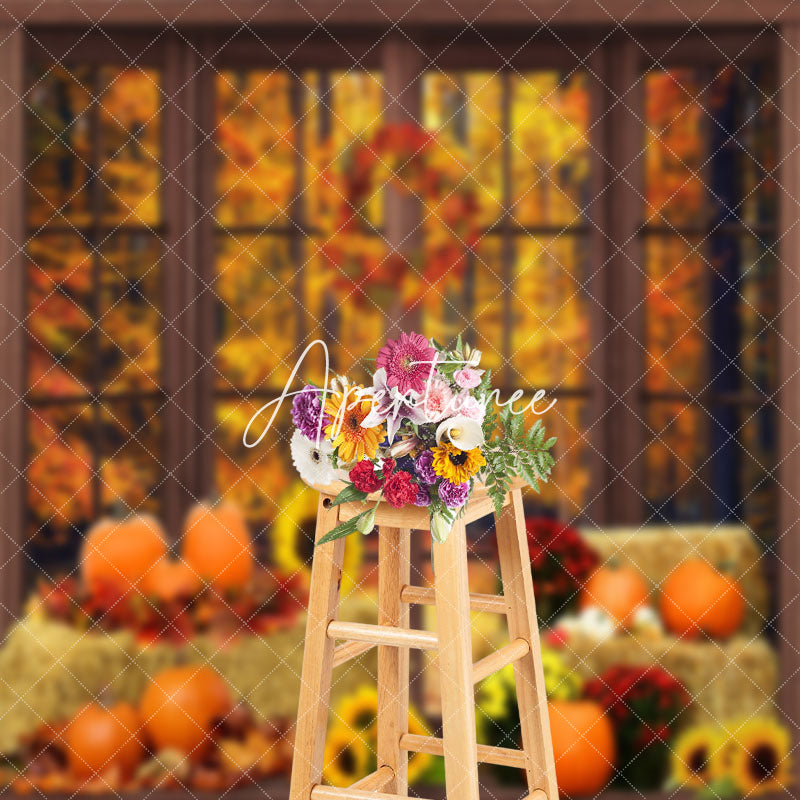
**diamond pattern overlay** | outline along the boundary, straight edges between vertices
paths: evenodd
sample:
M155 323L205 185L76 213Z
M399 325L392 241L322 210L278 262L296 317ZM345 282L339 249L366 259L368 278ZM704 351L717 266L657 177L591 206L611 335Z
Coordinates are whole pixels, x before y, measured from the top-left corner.
M326 16L297 3L308 18L277 33L256 21L269 6L193 0L175 20L149 1L142 4L157 23L143 31L114 28L73 8L78 29L55 30L31 24L41 5L5 7L0 62L17 66L2 83L4 131L18 127L4 158L2 297L2 470L3 610L10 622L0 647L0 716L8 733L0 748L58 720L42 701L40 687L70 683L70 702L107 701L118 691L123 670L136 697L153 675L153 646L174 650L186 631L146 594L137 598L166 642L145 646L108 632L124 601L64 639L41 622L61 598L59 583L34 592L37 581L82 576L78 554L91 523L114 509L163 519L176 557L185 551L183 513L196 502L237 503L246 516L267 589L253 607L213 583L205 594L224 626L208 623L212 636L183 640L181 658L221 674L236 698L262 712L266 699L287 705L264 723L268 732L237 768L252 790L269 799L287 796L285 779L261 781L258 764L287 758L303 645L301 616L272 633L254 632L265 607L303 604L312 554L313 497L290 473L288 411L255 451L240 445L244 427L256 409L279 394L299 354L317 337L328 342L336 371L360 378L386 337L411 328L443 341L465 336L506 390L544 388L559 401L544 421L559 438L558 467L542 495L525 494L529 511L582 529L604 565L632 559L643 570L654 605L670 566L680 560L732 561L745 595L745 623L734 639L688 642L665 635L558 636L563 659L585 676L622 661L673 668L691 656L691 705L669 724L709 719L734 739L747 716L776 716L795 734L796 637L785 619L796 599L791 543L793 486L786 477L798 432L790 393L798 352L785 319L795 300L793 266L777 249L793 242L794 212L781 222L778 209L796 203L793 179L783 173L798 130L792 91L800 37L778 7L767 20L755 4L740 4L750 26L722 34L682 16L683 3L663 4L680 29L645 30L597 2L587 14L603 23L579 34L522 0L508 18L528 20L512 29L491 27L497 8L447 3L456 24L424 33L386 15L380 28L337 25ZM372 148L375 133L387 122L416 121L434 135L431 159L461 178L455 191L430 203ZM374 660L363 656L336 672L326 777L374 762L374 742L345 709L373 702L362 684L375 679ZM439 237L458 237L443 210L463 186L475 190L478 242L464 242L464 270L427 271L425 257ZM342 613L376 617L375 542L349 541ZM359 232L345 231L337 214L350 202L342 188L359 152L378 157L380 178L357 209ZM436 729L438 713L435 664L412 661L412 730ZM115 766L130 738L145 745L147 719L116 715L127 735L101 765L84 763L95 789L125 794ZM473 578L494 592L498 571L492 530L470 530ZM155 772L195 795L194 752L152 754ZM503 635L481 615L473 621L476 657L503 644ZM611 782L643 797L647 790L629 779L646 748L614 767ZM364 269L324 259L326 245L342 236ZM412 583L430 581L429 556L423 541L412 546ZM96 641L113 671L86 670L76 653ZM192 27L194 14L213 8L226 22L214 29ZM482 711L477 724L488 736L508 736L491 711ZM24 637L37 680L13 653ZM508 796L487 771L485 796ZM219 723L223 732L235 729L238 708ZM796 762L794 736L778 763ZM58 726L52 738L63 752L69 736ZM206 578L186 559L190 581ZM108 2L108 20L128 4ZM409 4L409 20L427 3ZM763 774L748 793L768 785Z

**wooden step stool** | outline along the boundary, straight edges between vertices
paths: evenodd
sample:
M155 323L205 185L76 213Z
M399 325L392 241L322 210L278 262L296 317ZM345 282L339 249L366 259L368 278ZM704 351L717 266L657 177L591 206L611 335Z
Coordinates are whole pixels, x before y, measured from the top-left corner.
M378 625L352 623L336 620L345 537L317 547L314 554L289 800L388 800L407 797L407 751L444 755L447 800L479 800L478 762L524 768L529 791L526 800L558 800L529 557L519 482L507 495L503 513L495 519L504 596L469 594L465 524L493 513L493 504L483 488L476 486L464 515L456 523L445 544L433 542L434 590L410 585L410 530L429 528L428 509L412 507L397 510L381 501L374 520L379 527ZM348 788L322 786L323 759L333 669L378 645L377 770ZM521 725L522 750L477 745L474 684L513 661ZM409 651L410 647L437 650L440 676L443 738L408 734ZM470 610L507 614L510 643L473 665ZM330 505L339 487L325 487L320 493L316 530L317 541L338 524L365 510L361 503ZM437 633L409 628L409 604L436 605Z

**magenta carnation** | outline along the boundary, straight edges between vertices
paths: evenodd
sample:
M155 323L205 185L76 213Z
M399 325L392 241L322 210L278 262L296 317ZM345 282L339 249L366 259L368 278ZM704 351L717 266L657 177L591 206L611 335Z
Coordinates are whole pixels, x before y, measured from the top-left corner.
M438 477L433 469L433 454L431 450L424 450L416 459L414 463L414 470L420 481L428 485L434 484L438 479Z
M427 487L419 485L417 487L417 496L413 504L420 507L427 507L431 505L431 498Z
M470 486L469 482L459 483L453 483L443 479L438 488L438 492L441 499L448 508L454 509L463 506L469 496Z
M308 384L302 391L294 396L291 413L292 420L297 428L310 440L316 442L318 435L324 437L324 429L330 422L330 417L323 413L321 398L322 390ZM320 426L320 417L322 421Z
M402 332L396 340L388 340L386 345L377 354L377 367L386 369L387 385L392 388L396 387L401 394L406 395L409 391L422 392L433 369L436 352L427 339L422 334Z

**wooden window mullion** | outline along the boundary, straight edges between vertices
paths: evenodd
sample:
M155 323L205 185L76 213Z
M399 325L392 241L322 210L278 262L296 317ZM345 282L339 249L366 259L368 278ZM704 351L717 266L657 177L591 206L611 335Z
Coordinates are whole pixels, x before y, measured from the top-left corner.
M610 95L606 106L602 153L606 154L602 179L606 187L598 216L606 233L602 268L596 277L602 284L603 313L597 313L598 336L592 376L597 392L594 408L600 416L589 421L596 431L595 448L601 454L596 514L604 523L635 524L642 522L644 512L643 451L647 435L641 386L644 369L643 299L645 288L640 230L643 206L644 132L644 90L636 44L626 35L609 42L606 82Z
M162 203L166 251L162 264L162 285L164 324L161 334L162 358L162 385L167 398L163 410L163 462L166 473L163 488L163 515L167 530L172 534L180 530L180 521L187 508L202 492L190 456L199 443L198 414L198 398L193 377L200 363L194 343L203 321L195 298L199 290L195 271L198 267L199 248L195 231L200 211L195 200L199 191L198 147L199 135L194 123L199 111L201 99L197 74L200 59L195 49L175 33L166 38L163 77L165 104L163 111L164 182Z
M25 534L25 477L23 471L26 457L25 426L25 407L21 399L25 393L25 334L21 322L25 316L24 275L25 270L24 247L25 234L24 219L25 183L23 178L24 162L24 107L20 100L24 92L25 30L14 24L0 25L0 72L3 76L0 86L0 139L3 143L3 157L0 161L0 180L4 201L0 207L0 352L0 361L3 365L3 379L0 383L0 452L0 559L3 569L0 585L0 633L4 633L16 619L21 609L25 558L22 552Z
M782 310L778 343L779 365L778 385L779 391L778 480L778 554L781 564L778 592L778 616L780 664L782 676L779 705L790 727L797 727L800 721L800 616L797 612L800 584L800 436L797 425L800 416L800 272L797 255L800 251L800 233L797 204L800 193L800 43L800 22L783 25L779 45L781 68L781 107L780 152L776 162L782 166L779 185L781 235L778 308ZM792 783L800 783L800 761L795 761Z

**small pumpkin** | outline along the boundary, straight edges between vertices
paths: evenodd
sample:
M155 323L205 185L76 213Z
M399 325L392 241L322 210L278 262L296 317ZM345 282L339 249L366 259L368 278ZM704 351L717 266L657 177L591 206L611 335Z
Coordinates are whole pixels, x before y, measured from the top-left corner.
M612 776L616 757L616 745L613 727L609 718L602 706L590 700L564 701L551 700L548 704L550 725L558 787L561 792L571 796L593 795L605 788Z
M620 625L629 626L636 610L647 603L649 596L648 587L640 572L631 565L621 565L612 564L598 568L588 579L581 593L580 602L581 608L597 606L603 610Z
M739 585L735 579L718 570L704 559L692 558L678 565L668 576L661 587L660 611L666 627L677 636L695 638L702 633L719 638L728 638L740 628L745 612L744 598Z
M182 599L189 599L195 597L201 586L200 578L186 562L162 559L147 573L142 582L142 590L145 594L165 602L170 602Z
M123 520L103 518L90 528L85 537L81 555L81 572L85 584L92 594L112 589L123 595L138 587L149 572L166 555L167 547L162 526L153 516L139 515Z
M213 507L204 502L194 507L187 516L183 533L182 557L188 566L202 579L220 589L240 588L251 581L254 569L252 541L244 516L236 504L224 503Z
M123 778L131 777L141 761L144 753L140 717L130 704L121 703L108 707L95 703L83 707L68 724L64 732L64 740L69 768L74 776L82 780L89 780L118 770Z
M232 702L227 684L212 668L195 665L186 665L168 669L155 676L146 689L141 700L140 712L146 731L156 750L177 750L195 759L202 757L212 741L212 732L215 721L222 718L231 710Z

